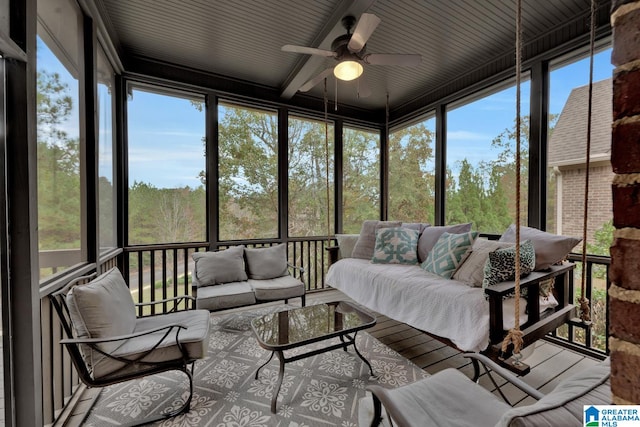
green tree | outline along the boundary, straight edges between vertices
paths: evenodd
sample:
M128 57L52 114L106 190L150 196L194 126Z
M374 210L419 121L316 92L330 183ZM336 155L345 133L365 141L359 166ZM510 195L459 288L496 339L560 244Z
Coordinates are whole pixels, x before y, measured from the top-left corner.
M288 124L288 134L289 138L288 151L289 186L288 219L289 236L321 236L333 233L333 184L333 155L334 151L333 136L333 125L328 125L325 133L325 124L321 122L291 117ZM327 146L328 145L329 203L327 207ZM327 220L329 220L329 232L327 228ZM328 144L324 143L326 135Z
M434 135L424 124L424 122L393 133L389 135L389 218L394 220L428 222L433 223L434 219L435 181L434 168L434 159L432 146Z
M44 250L80 248L81 213L80 196L79 152L79 139L70 137L63 127L70 118L73 107L73 99L70 93L69 85L63 82L59 74L40 70L37 75L37 147L38 169L38 207L39 249Z
M219 159L218 170L220 235L222 239L245 239L271 237L277 237L278 199L278 170L277 166L278 144L278 134L277 115L268 112L228 106L224 106L224 113L219 125Z
M344 154L343 175L344 182L343 191L343 197L344 233L358 233L364 220L380 217L380 161L379 134L349 128L345 128L343 135Z

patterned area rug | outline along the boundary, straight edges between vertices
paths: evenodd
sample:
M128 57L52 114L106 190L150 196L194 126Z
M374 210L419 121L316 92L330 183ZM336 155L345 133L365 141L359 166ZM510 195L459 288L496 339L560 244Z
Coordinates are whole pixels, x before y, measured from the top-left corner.
M428 374L362 330L357 336L357 348L371 363L376 377L370 377L368 367L357 356L351 346L347 353L341 349L310 357L286 364L284 378L277 402L277 414L270 413L270 404L277 380L279 364L275 358L260 371L258 380L254 379L256 369L269 359L270 353L258 346L249 323L254 317L278 310L273 307L249 312L223 316L212 314L208 357L196 363L194 375L194 393L190 412L157 424L164 426L198 426L243 427L280 426L284 427L327 426L354 427L358 425L358 402L365 394L365 387L370 384L379 384L388 388L393 388L419 380ZM137 421L180 406L187 391L188 384L185 375L177 372L169 372L115 385L104 388L86 420L86 426L117 426ZM285 357L327 345L326 341L285 352Z

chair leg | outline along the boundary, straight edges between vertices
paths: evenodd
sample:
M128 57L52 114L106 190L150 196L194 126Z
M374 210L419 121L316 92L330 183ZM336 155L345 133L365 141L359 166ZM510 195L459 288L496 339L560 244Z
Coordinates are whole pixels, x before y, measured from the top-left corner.
M301 303L302 307L305 307L306 305L306 295L302 295L301 298Z
M192 373L185 365L185 369L181 371L188 377L189 383L189 394L185 401L183 405L176 409L170 412L158 415L158 416L150 418L130 424L126 424L127 427L130 427L146 425L175 417L184 413L188 413L190 410L190 404L192 399L193 393L193 380ZM192 368L193 370L193 363Z
M372 393L373 404L374 414L371 425L371 427L375 427L379 426L382 420L381 403L379 399Z
M192 399L193 393L193 378L192 373L187 367L183 372L187 375L189 382L189 394L185 401L183 405L170 413L166 414L164 418L171 418L178 415L189 412L190 408L190 404ZM193 363L192 368L193 370Z

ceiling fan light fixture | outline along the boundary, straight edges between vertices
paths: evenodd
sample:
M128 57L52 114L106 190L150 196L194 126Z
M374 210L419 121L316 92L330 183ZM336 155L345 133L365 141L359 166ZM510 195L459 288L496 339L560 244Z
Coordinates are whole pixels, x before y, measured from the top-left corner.
M334 74L336 78L346 81L350 81L355 79L362 75L363 71L363 66L359 62L352 60L344 60L334 67Z

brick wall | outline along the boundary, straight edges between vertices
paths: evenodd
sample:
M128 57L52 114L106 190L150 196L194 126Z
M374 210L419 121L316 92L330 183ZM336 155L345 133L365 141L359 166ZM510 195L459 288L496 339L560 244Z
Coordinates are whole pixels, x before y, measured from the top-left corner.
M589 190L589 204L587 228L587 241L592 244L594 232L601 228L603 224L611 220L612 216L612 204L611 183L614 175L609 164L600 166L592 166L590 171ZM561 171L562 181L562 219L562 234L581 238L583 234L583 225L585 177L585 167ZM556 206L561 205L556 202Z
M613 85L612 166L615 176L612 184L614 233L615 240L611 252L610 322L611 375L612 401L616 404L640 404L640 1L613 0L611 18L613 30L613 45L612 62L615 67Z

